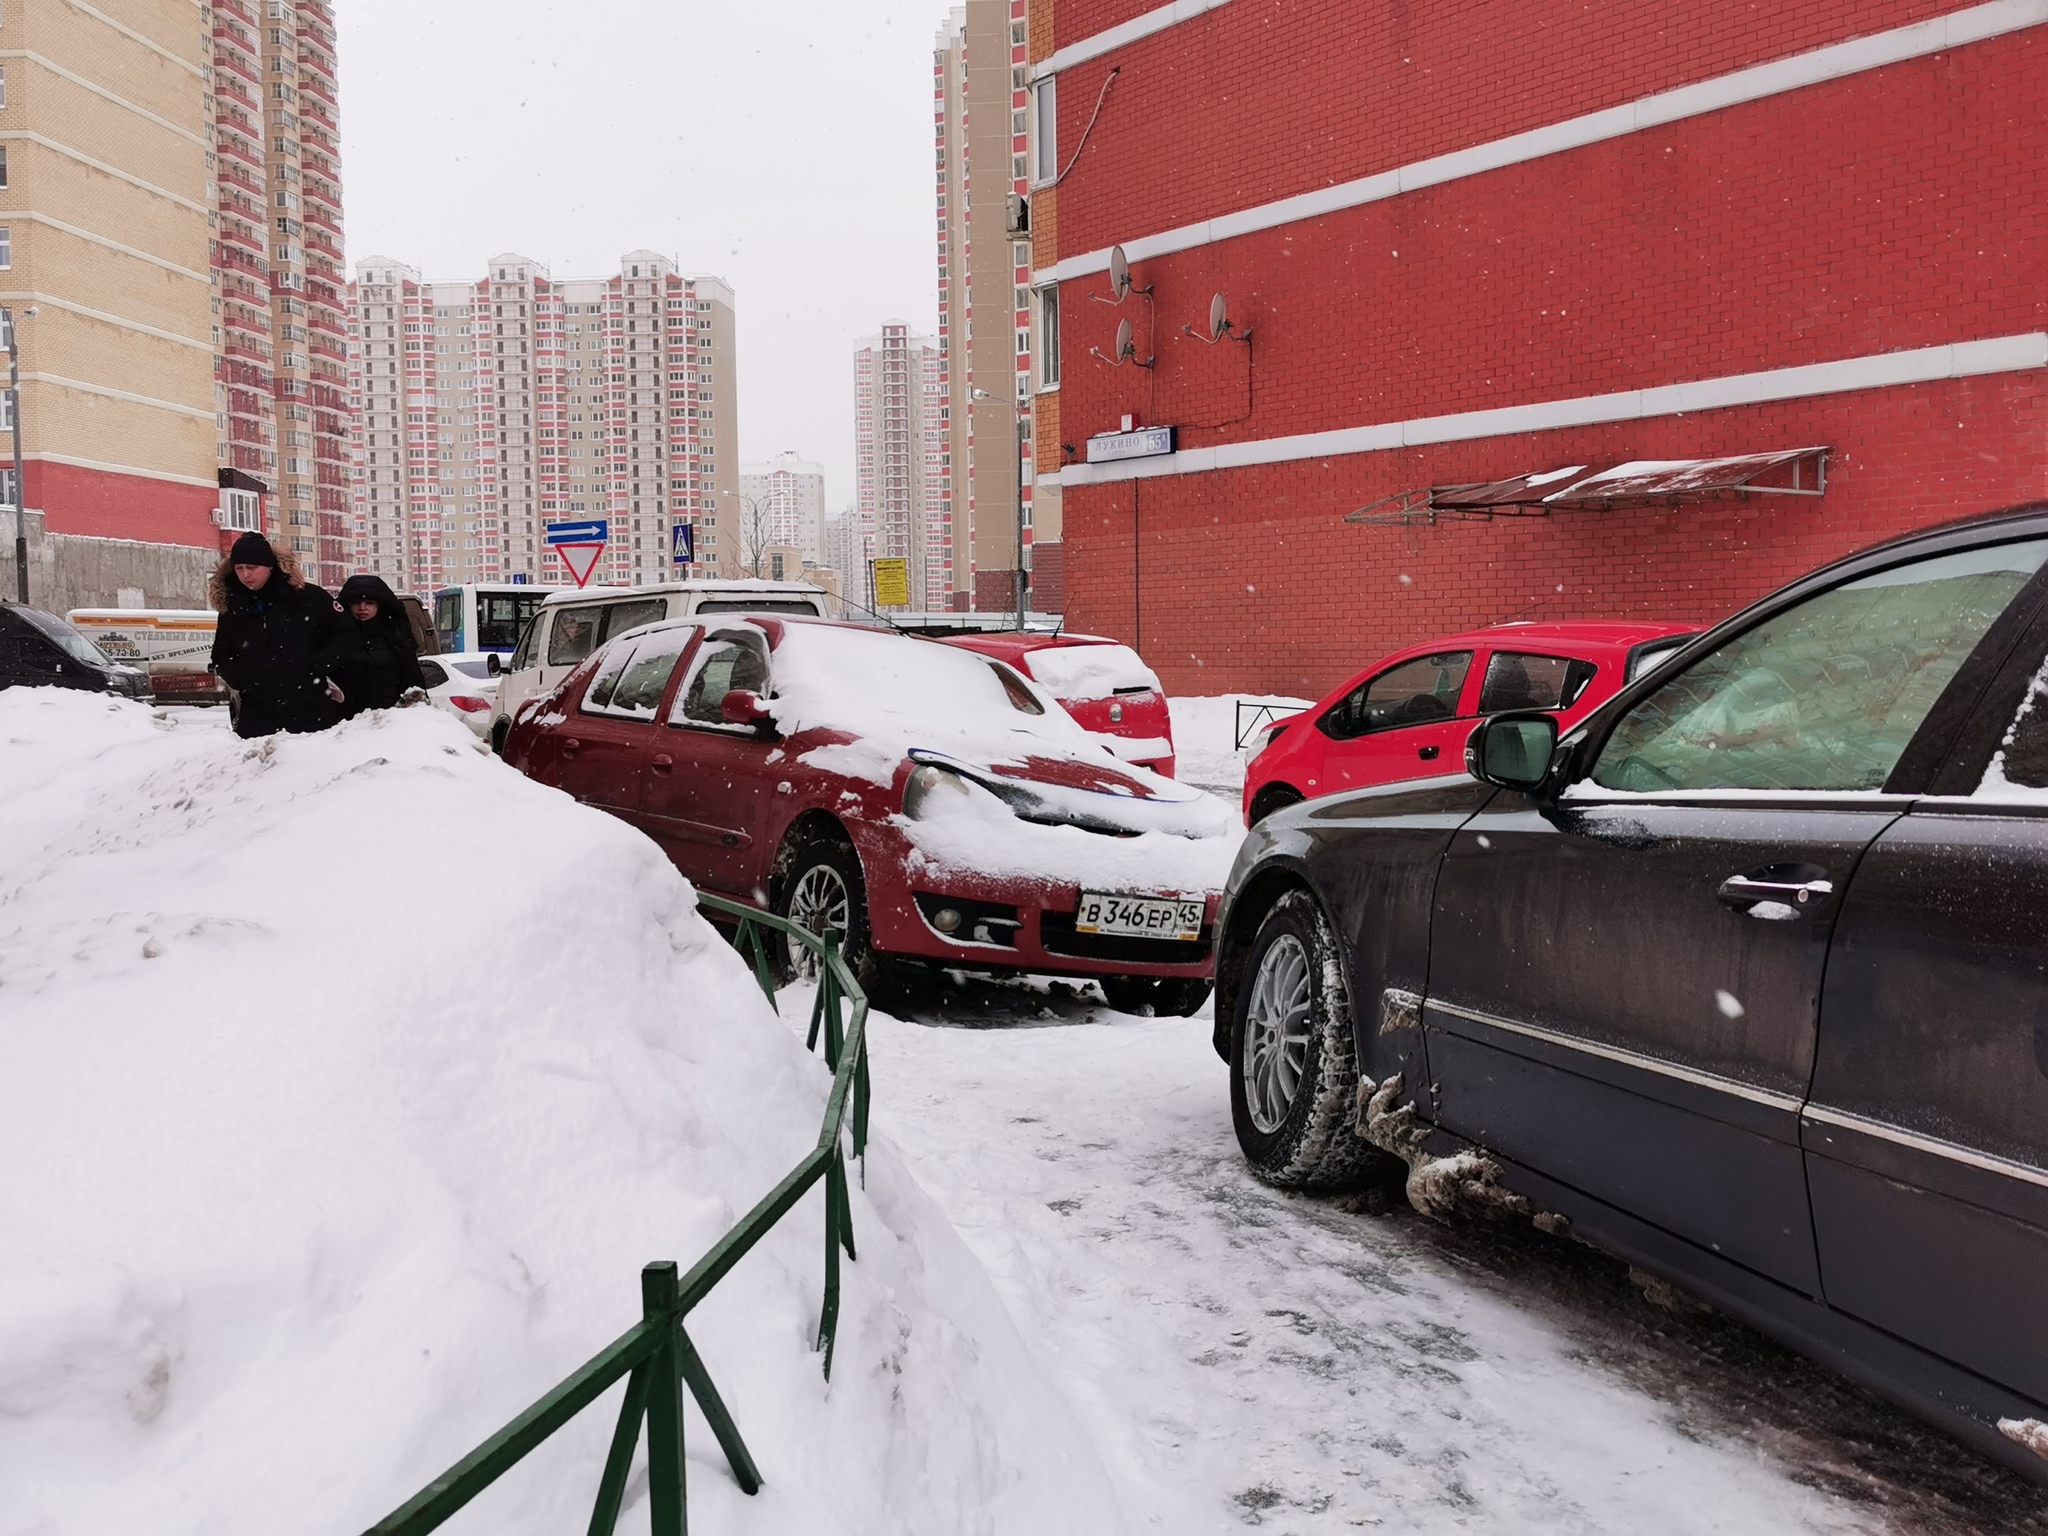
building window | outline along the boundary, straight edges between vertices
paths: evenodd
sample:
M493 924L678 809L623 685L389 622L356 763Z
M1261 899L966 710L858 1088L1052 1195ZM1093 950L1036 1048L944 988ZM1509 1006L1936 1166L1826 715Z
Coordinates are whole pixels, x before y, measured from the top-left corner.
M1041 390L1057 388L1060 382L1059 293L1057 286L1049 286L1038 290L1038 310L1039 334L1038 338L1039 380Z
M9 227L0 226L0 270L11 268L11 231Z
M5 71L4 66L0 66L0 109L4 109L6 105L5 78Z
M0 146L0 188L6 188L8 184L6 156L5 146Z
M1048 75L1034 84L1032 93L1035 128L1033 143L1034 166L1033 180L1041 185L1057 178L1056 76Z

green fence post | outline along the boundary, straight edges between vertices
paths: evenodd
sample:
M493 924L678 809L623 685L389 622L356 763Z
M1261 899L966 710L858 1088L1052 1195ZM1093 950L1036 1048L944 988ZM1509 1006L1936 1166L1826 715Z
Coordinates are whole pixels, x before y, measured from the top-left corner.
M648 1264L642 1272L643 1316L663 1322L662 1341L647 1364L649 1383L646 1414L649 1446L649 1488L652 1536L685 1536L687 1517L682 1435L681 1384L675 1341L679 1287L678 1267L672 1260Z
M806 1050L815 1050L819 1037L821 1023L830 1000L834 994L836 982L829 968L821 966L819 985L815 996L807 1035Z
M679 1324L676 1331L676 1345L680 1369L721 1447L725 1452L736 1480L747 1495L756 1494L762 1484L761 1475L738 1432L737 1427L710 1378L708 1371L684 1329Z
M652 1364L643 1362L631 1372L604 1470L589 1530L589 1536L613 1536L617 1518L646 1406Z
M832 1006L826 1010L824 1019L825 1057L828 1070L837 1071L842 1040L842 1024L836 986ZM824 937L825 954L824 965L829 972L840 962L838 934L829 932Z
M744 951L751 948L753 966L758 983L775 1011L780 1012L776 999L776 991L771 973L761 929L752 919L742 919L735 945Z
M843 1197L844 1168L836 1144L826 1174L825 1267L824 1293L819 1334L819 1347L824 1353L823 1370L825 1378L829 1381L840 1298L840 1246L839 1220Z

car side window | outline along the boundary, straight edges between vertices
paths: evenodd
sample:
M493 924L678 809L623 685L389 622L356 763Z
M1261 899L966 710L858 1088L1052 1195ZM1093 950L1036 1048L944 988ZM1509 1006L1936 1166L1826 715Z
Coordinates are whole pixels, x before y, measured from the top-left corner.
M609 640L647 623L658 621L668 616L666 600L657 599L608 604L604 610L605 622L601 638Z
M584 660L596 646L600 624L604 616L602 605L593 604L581 606L560 608L554 612L547 647L547 665L552 666L573 666Z
M1491 656L1482 684L1477 711L1482 715L1511 710L1563 710L1577 702L1597 674L1597 665L1582 659L1500 651Z
M528 620L506 670L515 672L524 670L533 664L533 654L535 647L535 638L541 621L537 615Z
M419 667L427 688L438 687L447 682L447 673L436 661L426 658L419 658Z
M1968 655L2048 555L2046 539L1938 556L1878 573L1808 598L1727 642L1637 704L1615 727L1591 776L1598 786L1628 791L1720 789L1871 791L1881 789L1913 735Z
M1453 718L1473 654L1467 650L1412 658L1361 684L1323 716L1318 725L1330 738L1344 740L1380 731Z
M2015 716L2011 727L2002 739L1975 794L1988 799L2009 798L2015 789L2025 792L2020 798L2048 803L2048 664L2044 664L2032 683Z
M727 692L742 690L764 695L768 694L769 666L765 640L758 634L745 631L720 631L708 637L693 660L690 672L667 718L670 725L702 725L727 727L720 707Z
M614 643L599 666L599 673L585 695L582 711L651 721L678 661L697 632L694 625L662 630Z

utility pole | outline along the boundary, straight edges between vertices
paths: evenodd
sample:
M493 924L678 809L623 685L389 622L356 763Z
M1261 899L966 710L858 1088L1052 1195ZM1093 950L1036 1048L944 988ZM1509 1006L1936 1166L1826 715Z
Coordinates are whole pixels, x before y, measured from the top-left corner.
M19 358L14 315L11 307L0 307L0 317L4 317L9 360L8 406L12 432L13 468L13 495L15 519L15 556L17 601L23 605L29 602L29 587L23 452L19 379Z

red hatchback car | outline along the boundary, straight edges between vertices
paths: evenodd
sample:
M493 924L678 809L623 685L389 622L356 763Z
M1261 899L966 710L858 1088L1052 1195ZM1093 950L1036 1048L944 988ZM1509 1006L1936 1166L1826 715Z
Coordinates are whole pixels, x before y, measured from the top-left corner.
M1563 731L1695 633L1697 627L1644 621L1575 621L1551 623L1516 623L1435 639L1385 657L1304 712L1277 723L1248 768L1242 801L1247 826L1290 804L1340 791L1463 770L1464 742L1479 718L1505 710L1535 709L1556 711Z
M611 640L515 715L503 755L513 767L639 826L700 887L777 911L816 932L842 932L847 958L873 995L897 994L920 967L1092 977L1120 1010L1191 1014L1209 994L1215 905L1242 832L1226 804L1112 757L1039 688L1003 662L950 646L861 626L792 617L732 616L653 623Z
M1175 763L1169 708L1159 679L1133 649L1106 637L1076 634L991 633L954 636L945 642L1001 660L1038 681L1079 724L1119 758L1173 778Z

